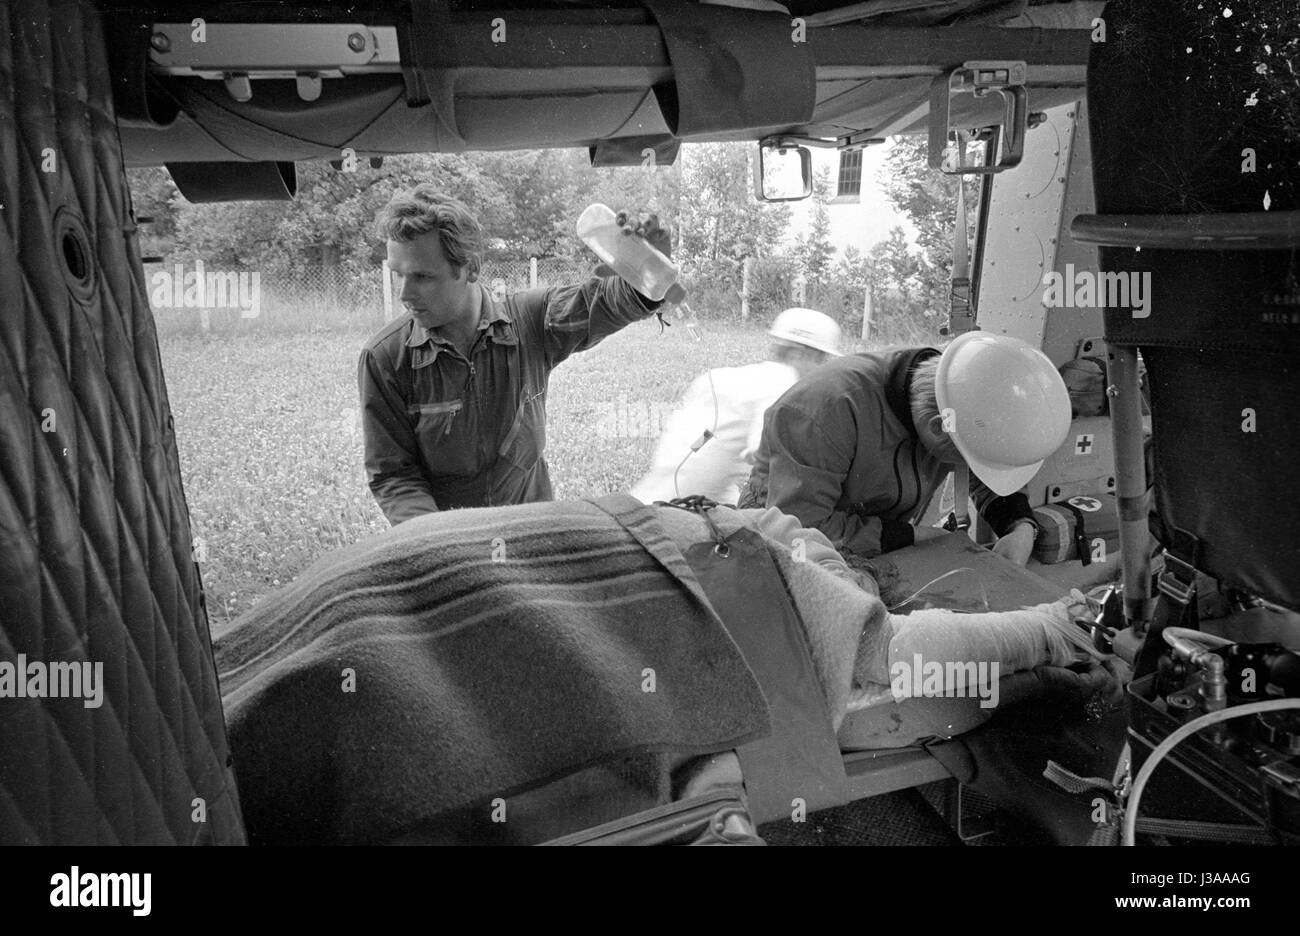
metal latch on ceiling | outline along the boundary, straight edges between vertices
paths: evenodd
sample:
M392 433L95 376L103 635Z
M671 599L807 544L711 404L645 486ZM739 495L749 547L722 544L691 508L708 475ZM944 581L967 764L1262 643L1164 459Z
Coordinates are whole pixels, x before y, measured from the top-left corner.
M932 81L929 108L929 136L928 161L930 166L948 174L993 174L1019 165L1023 154L1024 138L1029 126L1028 96L1025 85L1026 65L1025 61L969 61ZM982 165L964 165L960 157L955 158L954 131L952 124L952 100L958 94L970 94L980 99L992 93L999 93L1006 103L998 156Z
M370 27L359 24L248 24L212 23L196 20L189 23L157 23L152 26L150 58L153 73L221 80L234 100L245 102L252 98L252 79L294 79L300 99L311 102L320 97L323 78L339 78L352 74L401 71L396 27Z

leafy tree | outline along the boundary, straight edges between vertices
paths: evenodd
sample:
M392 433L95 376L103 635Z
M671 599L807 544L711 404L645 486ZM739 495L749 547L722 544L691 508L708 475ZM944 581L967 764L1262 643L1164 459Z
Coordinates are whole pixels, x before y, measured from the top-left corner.
M722 262L735 272L746 257L766 257L775 253L789 224L790 211L787 205L758 202L752 193L749 163L751 145L742 143L683 144L679 157L681 165L681 192L687 195L679 201L680 253L684 261L704 267Z
M924 264L920 257L910 249L905 233L901 226L895 226L891 230L888 238L875 244L869 253L869 259L876 276L876 282L897 292L904 303L910 304L915 296L925 288L924 280L927 272Z
M872 280L875 273L872 263L868 257L863 256L860 250L852 245L847 245L842 252L840 257L831 274L833 279L842 283L851 288L858 289L865 288Z
M490 237L498 233L498 226L510 216L510 203L503 186L476 162L459 155L421 154L386 159L381 169L372 169L363 161L355 172L341 172L322 162L300 164L300 193L279 228L281 252L287 257L314 257L358 270L372 268L384 258L384 244L374 228L374 217L396 192L426 182L471 206Z
M928 167L928 142L924 135L896 136L885 161L888 170L884 175L883 187L892 204L914 224L918 232L917 239L924 261L923 271L914 284L916 295L923 302L926 316L946 318L949 302L958 184L957 178ZM965 198L967 213L968 246L972 246L978 212L979 186L968 178L965 184ZM979 151L968 147L967 162L974 160Z
M254 268L266 266L272 255L279 253L279 232L281 223L290 208L290 202L235 202L194 205L182 201L177 214L176 235L169 259L181 260L201 259L209 265L233 268Z
M292 202L241 202L195 205L182 200L163 169L137 170L132 180L138 212L166 218L169 240L158 237L157 249L181 259L196 257L222 265L288 269L322 263L362 271L371 269L383 259L384 247L372 224L383 205L398 191L425 181L468 204L484 227L489 258L559 257L576 258L585 254L574 228L579 212L592 201L604 201L614 207L657 212L666 223L674 224L680 173L673 168L592 170L584 149L460 154L418 154L387 157L379 170L361 160L354 172L340 171L322 160L298 163L298 193Z
M815 175L812 194L813 204L811 226L807 235L798 239L796 249L801 261L803 272L812 283L822 280L830 271L836 249L830 239L830 221L828 205L830 186L830 169L823 166Z
M579 184L578 199L572 204L570 233L581 210L589 204L600 202L616 211L626 209L657 215L660 222L673 228L675 257L680 258L682 254L680 197L683 161L680 157L670 166L585 168L578 179Z
M144 255L150 255L169 252L175 240L180 209L181 197L168 172L163 167L147 167L127 170L127 174L135 217L140 218L152 218L151 223L142 227L141 239Z
M503 257L572 257L579 246L575 233L581 190L586 183L588 155L580 149L481 153L466 157L484 177L491 180L498 190L501 210L492 215L479 217L486 233L493 241L492 254Z

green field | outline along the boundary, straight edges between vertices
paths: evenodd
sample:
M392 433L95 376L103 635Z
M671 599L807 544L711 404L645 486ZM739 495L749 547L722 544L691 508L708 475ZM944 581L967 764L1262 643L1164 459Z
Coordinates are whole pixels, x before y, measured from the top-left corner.
M355 376L357 357L366 333L316 333L293 336L246 334L235 337L166 336L159 340L178 438L183 479L194 531L207 549L201 567L212 624L221 624L248 609L260 596L295 577L320 554L388 528L364 481ZM630 327L588 352L573 356L553 373L549 397L547 455L557 499L599 495L629 487L646 469L661 422L690 381L709 367L742 364L761 359L768 340L759 326L709 325L696 341L679 325L661 331L652 319Z

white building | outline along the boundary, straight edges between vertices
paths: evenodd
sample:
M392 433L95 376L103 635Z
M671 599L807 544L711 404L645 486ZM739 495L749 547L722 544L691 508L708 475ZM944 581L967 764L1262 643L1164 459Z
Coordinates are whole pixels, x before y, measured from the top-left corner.
M914 241L917 231L906 217L894 209L884 194L878 179L885 171L884 159L892 142L859 150L862 165L860 191L858 195L846 194L834 198L829 206L832 242L837 250L837 262L846 246L853 245L864 255L878 242L887 239L890 229L900 224L907 233L909 241ZM792 243L795 237L806 235L811 222L813 204L811 198L792 203L792 223L787 242ZM840 153L835 149L812 147L811 151L814 175L824 167L829 168L833 186L837 187L840 165Z

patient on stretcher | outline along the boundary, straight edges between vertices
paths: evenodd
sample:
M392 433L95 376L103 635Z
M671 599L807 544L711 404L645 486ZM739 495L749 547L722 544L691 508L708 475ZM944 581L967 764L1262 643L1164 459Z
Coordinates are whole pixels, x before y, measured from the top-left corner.
M324 557L213 638L243 811L252 842L391 842L450 814L488 815L488 807L567 778L605 771L623 793L591 798L590 822L609 821L633 807L650 808L681 795L684 761L736 749L768 732L768 702L683 557L690 546L746 528L757 531L802 626L831 725L844 739L862 715L928 703L957 704L975 723L1011 701L1009 675L1074 664L1094 656L1071 619L1088 612L1080 596L1010 614L954 615L929 610L895 616L877 596L875 582L850 569L822 535L778 511L713 508L707 516L615 495L599 500L451 511L419 518ZM943 733L958 721L946 713L934 724L923 718L919 735L892 738L895 744Z
M950 739L989 720L996 709L1029 699L1049 697L1080 703L1116 704L1121 675L1115 662L1093 648L1086 632L1074 622L1092 622L1096 610L1078 590L1058 600L1015 610L971 614L932 607L906 614L886 614L887 623L871 639L866 634L858 649L854 691L839 739L844 750L900 747L931 739Z

